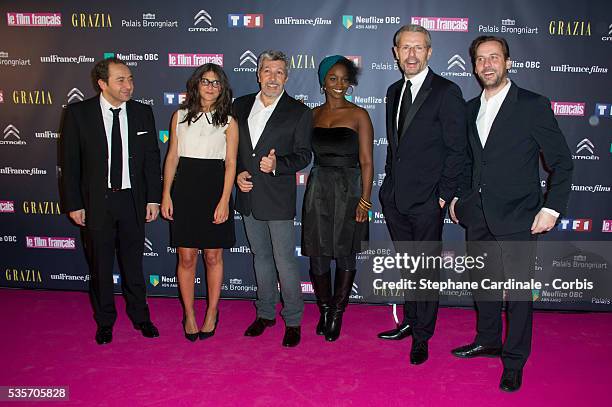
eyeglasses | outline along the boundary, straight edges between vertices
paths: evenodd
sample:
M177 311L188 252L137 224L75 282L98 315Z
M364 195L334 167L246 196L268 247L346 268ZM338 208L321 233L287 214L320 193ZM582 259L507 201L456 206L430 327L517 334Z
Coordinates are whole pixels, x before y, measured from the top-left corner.
M215 80L211 81L205 78L202 78L199 80L200 84L201 84L206 87L210 85L214 88L219 88L221 84L219 80Z
M405 45L400 47L401 50L406 53L411 53L409 52L414 51L416 55L422 53L430 47L420 45L412 46Z

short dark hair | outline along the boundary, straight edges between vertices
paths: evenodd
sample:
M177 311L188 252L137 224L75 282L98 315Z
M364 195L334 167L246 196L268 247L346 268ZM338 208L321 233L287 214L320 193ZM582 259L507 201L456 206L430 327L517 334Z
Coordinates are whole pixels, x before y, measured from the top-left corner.
M91 78L94 89L100 94L102 90L99 85L98 82L100 79L107 83L109 78L109 64L119 64L127 66L125 62L120 59L116 57L111 57L99 61L96 63L91 72Z
M509 60L510 56L509 46L505 38L496 36L479 36L473 40L469 48L469 52L473 66L475 66L476 54L477 49L482 43L492 41L498 42L501 46L504 57L504 60Z

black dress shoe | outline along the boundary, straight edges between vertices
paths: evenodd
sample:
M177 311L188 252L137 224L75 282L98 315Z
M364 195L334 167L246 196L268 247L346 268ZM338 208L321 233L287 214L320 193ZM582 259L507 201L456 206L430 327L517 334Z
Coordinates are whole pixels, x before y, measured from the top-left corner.
M502 376L500 383L500 389L507 392L513 392L519 390L521 386L522 382L522 370L516 370L508 369L504 368Z
M461 358L488 357L499 357L501 354L501 348L490 347L476 344L477 343L470 343L472 344L465 345L452 350L451 353L455 356Z
M300 326L294 327L287 326L285 330L285 334L283 338L282 345L285 347L293 347L297 346L300 342L301 336L301 331Z
M141 332L144 337L151 338L159 337L159 332L157 328L155 327L151 321L145 321L145 322L134 324L134 328L141 331Z
M270 320L258 317L247 329L244 334L244 336L256 337L261 335L267 327L271 327L275 325L276 321L275 319Z
M214 327L212 331L204 332L206 331L199 331L198 335L200 340L204 340L214 336L218 324L219 318L219 311L217 310L216 318L215 319L215 323Z
M198 332L192 333L187 333L185 325L187 320L183 319L182 324L183 324L184 334L185 338L190 341L193 342L195 342L198 338Z
M96 341L99 345L111 343L112 341L112 327L98 327L95 338Z
M428 358L428 342L418 342L413 340L412 347L410 353L410 363L414 365L419 365L425 362Z
M406 338L412 334L412 327L408 323L404 323L397 326L397 328L379 333L378 338L389 340L401 340Z

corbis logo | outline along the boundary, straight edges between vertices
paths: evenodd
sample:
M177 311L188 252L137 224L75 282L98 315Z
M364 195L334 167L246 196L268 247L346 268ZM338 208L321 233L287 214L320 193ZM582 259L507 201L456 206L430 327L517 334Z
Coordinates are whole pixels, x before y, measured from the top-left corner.
M77 88L73 88L67 93L66 100L66 104L62 106L64 107L68 104L76 102L79 102L84 100L84 94Z
M34 269L16 269L6 268L4 276L6 281L11 282L23 282L38 283L42 283L43 279L40 270Z
M207 11L202 9L197 12L194 16L193 20L194 20L193 26L188 28L188 32L217 32L218 28L214 27L212 24L212 17Z
M314 55L308 54L295 54L290 56L290 69L294 70L297 69L315 69L317 65Z
M595 115L601 117L603 117L612 118L612 104L596 103L595 111Z
M557 227L558 231L565 231L586 232L590 232L592 225L592 219L561 219Z
M484 33L494 33L515 34L519 35L532 34L538 34L539 27L535 27L523 26L517 25L516 20L508 18L501 20L501 25L478 25L478 31Z
M256 72L257 68L257 56L250 50L246 50L241 54L239 59L240 63L239 67L234 67L234 72Z
M121 19L121 27L128 28L142 28L153 29L178 28L178 21L163 20L157 21L155 13L143 13L141 21L137 19L129 20Z
M165 144L168 141L169 137L169 131L167 130L160 130L159 133L159 138L161 142Z
M470 77L473 75L469 72L466 72L466 62L459 54L455 54L447 62L448 66L447 67L447 71L440 72L442 76L455 77Z
M379 27L379 25L399 25L401 22L401 18L398 16L366 16L342 15L342 24L348 31L352 28L359 30L363 29L366 30L377 30Z
M263 28L264 22L264 14L228 14L228 28Z
M14 201L2 200L0 200L0 213L13 213L15 212L14 205Z
M332 25L332 20L319 17L313 18L297 18L290 16L286 16L288 17L274 18L274 25L306 25L310 26L325 25Z
M577 143L576 148L577 148L576 153L571 157L575 160L599 160L599 156L595 155L594 154L595 147L593 143L587 138L586 138ZM591 154L589 155L585 155L585 151Z
M553 111L556 116L584 116L585 112L585 103L577 102L565 102L551 101L551 107Z
M296 175L296 185L307 185L308 173L297 172Z
M602 232L607 233L612 233L612 220L608 220L604 219L602 225Z
M26 236L26 247L29 248L59 249L66 250L74 250L76 246L75 238L67 237L50 237L30 236Z
M197 67L204 64L209 63L213 63L223 67L223 54L193 54L173 53L169 53L169 67Z
M9 55L8 52L4 51L0 51L0 65L5 66L9 66L13 67L20 66L28 66L32 65L30 59L16 58L18 59L9 59Z
M411 23L420 25L430 31L460 32L469 32L469 18L454 18L442 17L418 17L412 17Z
M184 92L180 93L168 92L164 92L164 105L178 105L182 103L186 100L186 93Z
M1 145L27 145L26 141L22 140L21 141L20 132L14 125L10 124L4 128L3 134L3 138L0 142Z
M345 58L346 58L354 63L356 67L361 68L362 66L362 56L346 55L345 54Z
M159 275L150 275L149 277L149 281L151 285L151 286L156 287L160 282Z
M149 61L159 61L159 54L155 53L135 54L137 53L122 53L106 52L103 57L106 59L110 58L115 57L119 59L124 62L128 66L138 66L138 62Z
M7 26L12 27L16 26L23 27L62 27L62 20L61 13L54 12L48 13L50 12L7 12Z
M12 99L14 104L44 105L49 105L53 104L52 96L50 91L44 90L16 90L12 92Z
M71 18L71 23L74 28L80 28L87 29L92 28L96 29L101 28L112 28L112 19L110 14L106 13L96 13L72 13Z
M591 28L590 21L579 20L577 21L561 21L553 20L549 22L549 34L559 36L591 36Z
M60 215L60 209L59 202L53 201L23 201L22 205L22 209L24 214L33 215Z

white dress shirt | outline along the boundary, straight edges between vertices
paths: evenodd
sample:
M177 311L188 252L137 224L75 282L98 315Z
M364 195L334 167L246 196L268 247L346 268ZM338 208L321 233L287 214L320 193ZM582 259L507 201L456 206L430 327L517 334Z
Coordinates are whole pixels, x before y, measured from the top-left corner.
M284 93L284 90L272 104L266 107L261 100L261 91L255 96L255 101L249 114L248 121L250 136L253 148L256 146L260 138L267 123Z
M126 102L117 107L122 109L119 113L119 119L122 144L122 189L131 188L129 168L128 122L126 107ZM107 166L108 188L111 188L110 166L111 160L113 113L110 109L116 107L112 106L100 93L100 104L107 142L107 150L108 162Z
M400 98L398 103L401 103L402 98L407 84L407 80L411 81L411 85L410 89L412 97L412 101L413 103L429 71L429 67L426 67L425 69L410 79L404 76L404 83L400 94ZM398 107L396 115L396 127L400 126L399 125L399 118L400 108Z
M511 87L511 82L508 78L506 85L495 95L487 99L486 96L486 91L483 91L480 98L480 107L476 121L477 128L482 147L484 148L493 123Z

